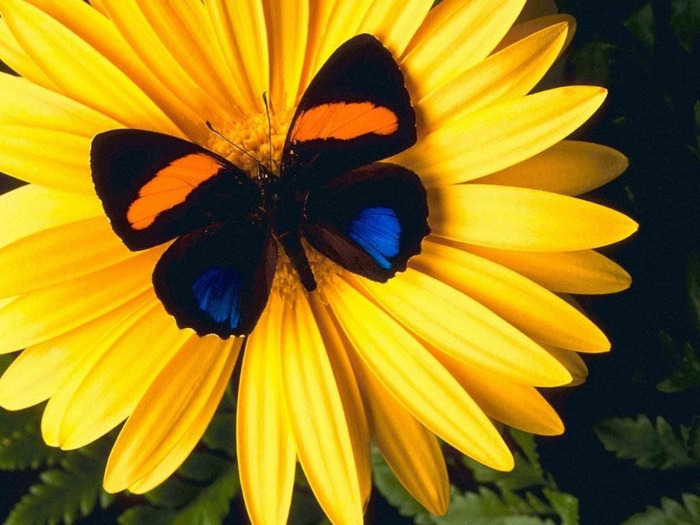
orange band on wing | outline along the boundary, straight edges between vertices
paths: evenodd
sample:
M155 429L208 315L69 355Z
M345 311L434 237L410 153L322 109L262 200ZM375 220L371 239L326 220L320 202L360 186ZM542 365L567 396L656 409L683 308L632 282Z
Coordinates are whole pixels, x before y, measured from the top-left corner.
M348 103L340 102L319 105L301 113L296 120L291 135L291 141L296 142L302 142L317 139L332 139L349 140L367 134L390 135L398 130L398 117L394 112L384 106L377 106L370 102Z
M174 161L157 173L154 178L142 187L137 198L130 206L127 213L127 219L132 227L136 230L143 230L151 225L159 214L183 202L191 192L195 190L199 185L216 175L225 166L215 158L201 153L196 153L185 156Z

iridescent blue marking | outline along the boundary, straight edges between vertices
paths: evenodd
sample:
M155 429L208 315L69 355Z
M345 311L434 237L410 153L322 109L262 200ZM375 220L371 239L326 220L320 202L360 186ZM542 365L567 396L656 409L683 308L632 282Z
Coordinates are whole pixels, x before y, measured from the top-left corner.
M242 279L240 274L232 268L212 268L205 271L194 283L192 289L201 309L209 314L216 323L227 323L232 330L237 328L241 320L240 303L242 288Z
M384 269L391 269L389 258L394 257L399 254L400 246L401 225L394 209L383 207L370 207L362 210L350 223L349 237L360 246Z

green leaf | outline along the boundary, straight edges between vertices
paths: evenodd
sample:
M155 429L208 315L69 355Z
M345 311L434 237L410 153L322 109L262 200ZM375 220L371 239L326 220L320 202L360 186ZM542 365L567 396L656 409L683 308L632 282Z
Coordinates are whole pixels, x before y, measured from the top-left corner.
M202 438L203 443L210 449L222 452L233 458L235 453L235 419L233 413L224 413L222 412L215 415Z
M694 457L694 449L698 446L696 442L691 442L691 428L681 426L680 438L663 418L657 417L655 427L646 415L640 415L636 420L629 418L613 418L602 421L596 425L594 430L604 446L606 450L613 452L620 458L627 459L634 459L637 466L645 468L669 469L700 464ZM697 440L697 432L695 432L693 440Z
M653 9L650 1L634 13L623 22L624 26L641 42L650 49L654 47L655 43L655 23Z
M700 37L700 0L672 0L671 5L671 24L681 45L688 51L692 51L692 46L694 39Z
M611 43L596 40L587 43L572 55L571 62L574 66L575 70L575 76L578 82L583 83L591 83L601 85L609 85L610 70L613 63L613 55L617 48Z
M648 507L644 512L636 514L624 522L623 525L697 525L700 521L700 496L691 494L682 494L682 504L667 497L661 498L661 508L652 507Z
M103 495L101 483L110 445L102 440L80 450L66 454L59 464L61 468L44 471L40 475L41 483L32 486L28 494L23 497L10 513L5 525L38 525L64 523L71 524L79 518L88 516L93 510L98 502L103 506L107 506L113 500Z
M239 486L237 470L231 460L203 452L197 452L192 454L178 470L178 476L173 476L158 487L144 495L149 504L132 507L120 515L118 522L122 525L140 525L147 522L151 525L170 524L195 525L208 525L221 523L229 511L230 502L238 492Z
M43 466L52 466L65 456L63 451L45 444L37 427L33 426L28 426L15 430L8 435L4 435L0 440L0 470L16 470L37 469ZM7 429L5 428L3 432L5 434Z
M579 521L579 503L577 498L569 494L559 492L546 488L543 491L549 502L561 519L561 525L578 525Z

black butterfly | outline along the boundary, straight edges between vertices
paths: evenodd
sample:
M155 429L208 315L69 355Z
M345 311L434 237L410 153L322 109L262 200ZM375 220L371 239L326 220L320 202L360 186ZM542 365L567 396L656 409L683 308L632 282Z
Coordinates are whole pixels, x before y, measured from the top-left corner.
M267 302L275 270L278 243L284 248L306 289L312 292L317 285L301 241L302 234L311 246L346 269L373 280L384 282L405 268L410 257L419 253L422 239L428 234L426 191L415 173L396 164L377 162L406 149L416 142L415 117L400 69L387 49L371 35L357 35L338 48L310 83L294 115L283 150L279 178L261 165L255 179L219 155L176 137L140 130L114 130L96 135L91 144L91 167L96 190L115 232L132 251L149 248L178 237L156 264L153 276L154 291L180 327L192 327L199 335L216 334L223 338L251 333Z

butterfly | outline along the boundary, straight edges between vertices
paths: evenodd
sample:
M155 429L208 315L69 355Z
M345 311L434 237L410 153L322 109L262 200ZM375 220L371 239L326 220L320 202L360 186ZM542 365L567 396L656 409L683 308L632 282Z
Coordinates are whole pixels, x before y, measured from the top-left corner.
M313 291L317 285L302 240L343 268L382 283L406 268L409 259L420 252L422 239L429 233L426 191L417 175L403 166L381 161L406 149L416 143L416 119L402 73L390 52L373 35L361 34L341 45L328 59L309 84L296 109L283 147L279 177L260 163L256 177L251 177L227 159L181 138L144 130L120 129L97 134L91 142L91 170L96 192L115 232L130 250L144 250L175 239L155 265L152 277L155 293L180 328L193 328L198 335L215 334L222 338L250 334L268 302L280 246L289 258L306 290Z

